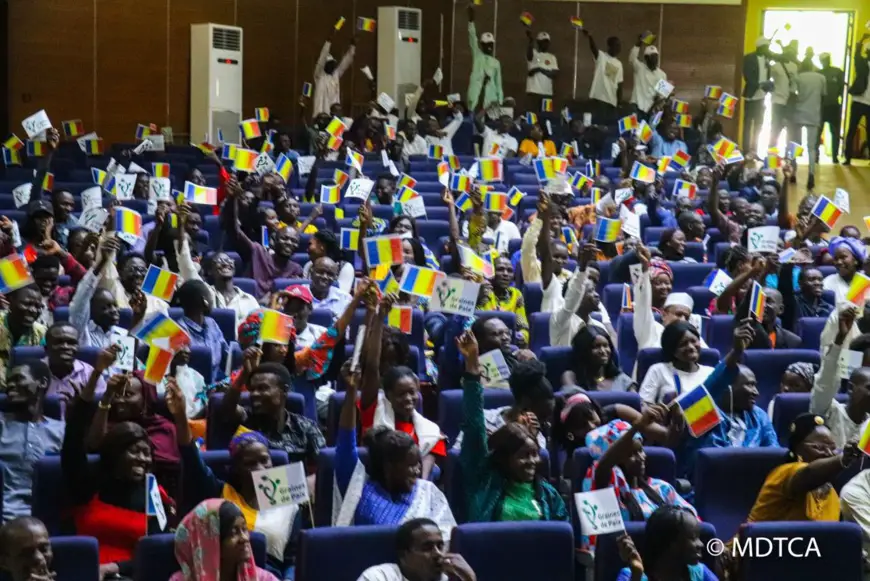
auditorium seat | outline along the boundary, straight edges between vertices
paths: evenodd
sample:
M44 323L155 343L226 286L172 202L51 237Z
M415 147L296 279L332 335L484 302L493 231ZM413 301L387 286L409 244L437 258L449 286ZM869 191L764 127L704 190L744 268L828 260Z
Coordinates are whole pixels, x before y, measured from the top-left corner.
M227 426L218 418L218 412L224 396L221 392L210 396L208 406L206 445L209 450L226 449L228 446L233 434L227 431ZM305 406L305 398L300 394L291 392L287 393L286 408L291 413L304 414ZM250 410L250 396L249 392L243 392L238 404Z
M810 393L777 393L773 399L774 403L773 413L771 420L779 440L781 446L787 446L790 425L798 415L809 412L810 398ZM836 400L844 404L848 401L848 394L839 393L835 395Z
M55 581L93 581L99 578L99 550L97 541L94 537L74 536L67 537L52 537L50 540L52 552L52 569L56 574Z
M367 568L385 563L395 563L397 559L395 548L395 526L353 526L345 527L316 528L301 531L295 576L295 581L356 581Z
M820 349L820 344L821 334L827 321L827 317L802 317L798 319L795 332L801 337L801 347L804 349Z
M462 429L463 415L463 389L453 389L440 392L438 398L438 413L437 422L442 432L448 439L449 445L453 444ZM483 404L485 410L514 405L514 399L512 393L505 389L483 389Z
M175 533L170 533L142 536L137 544L134 557L134 581L167 581L180 567L175 557ZM261 533L252 531L250 535L250 541L255 563L259 568L264 568L266 561L266 537Z
M765 410L769 402L779 390L782 376L789 365L796 362L805 362L820 365L820 353L815 350L801 349L787 350L746 350L744 357L744 364L755 373L758 386L759 396L756 402L757 406Z

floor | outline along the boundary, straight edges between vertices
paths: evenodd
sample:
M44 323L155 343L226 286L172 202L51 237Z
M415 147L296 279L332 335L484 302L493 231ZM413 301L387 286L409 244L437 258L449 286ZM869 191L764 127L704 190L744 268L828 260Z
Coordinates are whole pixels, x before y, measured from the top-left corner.
M842 188L850 193L850 213L838 221L834 230L838 231L843 225L857 225L863 234L868 235L867 229L863 221L863 216L870 216L870 162L863 160L853 160L853 165L848 167L833 164L829 162L823 162L817 167L815 193L832 198L836 188ZM799 164L797 184L790 189L789 210L794 213L800 200L806 193L806 167Z

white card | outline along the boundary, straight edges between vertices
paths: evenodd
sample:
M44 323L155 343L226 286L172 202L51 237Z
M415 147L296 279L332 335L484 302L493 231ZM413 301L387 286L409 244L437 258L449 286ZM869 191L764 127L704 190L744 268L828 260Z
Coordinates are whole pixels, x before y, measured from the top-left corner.
M13 248L18 248L22 246L22 241L21 239L19 227L17 222L12 222L12 234L11 236Z
M461 94L459 93L453 93L446 96L446 100L450 103L456 103L460 101L461 101Z
M157 206L157 200L151 199L147 200L146 213L149 215L155 215Z
M130 173L145 174L150 176L150 173L141 166L132 161L131 161L128 167L127 171Z
M375 184L374 181L366 178L358 178L351 181L344 196L347 198L357 198L363 200L367 200Z
M631 280L633 285L637 285L639 282L643 273L643 266L639 263L629 265L629 271Z
M354 348L351 365L351 370L355 371L359 369L359 362L366 333L366 325L361 325L357 331L357 336L354 344Z
M82 206L84 211L94 208L101 208L103 204L102 189L100 186L93 186L81 192L81 196Z
M147 141L151 143L151 150L156 151L165 151L165 139L164 135L160 134L155 134L144 137L144 141Z
M256 159L254 163L254 170L261 176L273 173L276 165L267 152L261 152Z
M845 213L850 213L850 200L849 193L845 190L841 188L836 188L835 193L833 201L835 205Z
M747 248L750 253L776 253L780 230L778 226L763 226L749 229L747 235Z
M621 150L619 145L616 141L612 144L611 153L611 157L614 159L618 157L619 155Z
M160 493L156 477L152 474L146 474L146 516L156 516L160 530L165 530L168 522L165 510Z
M83 228L91 232L99 234L103 227L108 216L108 211L103 208L94 208L83 211L79 218L79 225Z
M509 388L508 380L510 376L510 371L504 358L503 354L500 350L496 349L480 355L479 360L481 371L481 382L484 387L501 388Z
M382 165L385 169L389 166L390 160L387 152L385 149L381 150L381 155Z
M361 70L366 77L371 81L375 80L374 79L373 75L369 66L367 65L363 67L362 66Z
M316 159L315 156L302 156L297 158L296 163L296 167L298 172L300 176L305 176L309 175Z
M402 213L405 215L411 216L415 218L426 217L427 215L423 198L421 197L416 197L401 203Z
M307 481L304 467L301 462L288 465L277 466L267 469L251 472L255 488L258 504L261 511L292 505L304 504L309 501Z
M117 200L129 200L133 199L133 192L135 188L137 177L135 173L130 174L120 174L115 176L115 192Z
M106 170L107 174L114 175L121 174L125 174L126 172L125 168L114 158L111 158L107 166Z
M613 487L586 492L575 493L574 498L578 516L581 522L581 531L586 535L599 535L624 531L624 525L620 508Z
M841 352L838 364L839 376L842 379L849 379L853 371L863 366L863 352L849 350L845 350Z
M655 87L655 92L664 98L668 98L674 90L674 85L670 83L664 79L660 79L657 83Z
M28 204L30 200L32 187L32 183L25 183L14 188L12 192L16 208L19 208Z
M160 201L167 200L171 200L171 184L169 178L161 178L151 177L149 181L149 198Z
M389 160L388 168L392 176L399 177L400 173L392 160Z
M626 206L622 205L620 208L620 218L622 221L622 231L628 236L635 238L640 238L640 217L629 210Z
M432 80L433 78L434 83L440 86L443 80L443 73L441 67L438 67L433 75Z
M152 151L154 148L154 144L147 139L142 140L131 152L136 155L140 155L147 151Z
M384 109L386 113L390 113L395 107L395 103L393 99L389 95L382 91L377 98L377 103Z
M473 316L476 308L480 284L464 280L460 278L442 277L436 285L430 303L430 311L435 312L440 312L456 314L466 316Z
M582 119L583 125L587 127L592 125L592 114L590 113L583 113L583 115Z
M34 138L34 137L44 133L47 129L51 128L51 123L44 109L36 113L28 117L22 121L22 125L30 140Z
M631 188L621 188L614 191L615 201L618 204L622 204L626 201L630 199L633 195L634 190Z
M90 132L86 134L75 139L80 148L82 152L86 152L86 148L85 141L91 140L98 139L98 136L96 132Z
M127 371L134 371L135 363L135 357L136 341L135 337L112 333L110 336L110 345L118 345L120 350L113 365L116 369Z
M704 281L710 292L718 297L730 285L733 280L724 270L719 269L715 271L712 279L710 279L708 284L706 279Z

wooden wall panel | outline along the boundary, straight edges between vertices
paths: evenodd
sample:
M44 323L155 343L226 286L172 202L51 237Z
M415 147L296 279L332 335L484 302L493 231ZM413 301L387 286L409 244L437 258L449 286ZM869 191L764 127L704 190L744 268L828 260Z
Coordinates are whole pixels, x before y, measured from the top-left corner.
M96 28L97 32L96 69L96 96L97 110L96 127L101 137L112 142L130 142L134 140L136 123L155 123L161 126L165 124L167 116L167 0L151 0L144 2L133 0L96 0Z
M8 32L9 61L8 82L9 126L20 135L23 131L20 124L22 119L44 107L51 120L59 127L62 120L81 118L87 130L94 127L95 114L93 62L94 42L94 7L92 1L48 0L8 0Z

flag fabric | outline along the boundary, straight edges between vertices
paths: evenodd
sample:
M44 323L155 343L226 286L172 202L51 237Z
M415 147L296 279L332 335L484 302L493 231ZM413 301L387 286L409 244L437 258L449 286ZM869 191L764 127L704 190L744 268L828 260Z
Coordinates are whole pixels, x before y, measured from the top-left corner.
M720 103L717 108L716 114L729 119L733 118L735 112L734 108L729 108L724 105Z
M539 182L546 182L551 179L555 179L556 175L551 158L544 158L542 159L538 159L534 161L534 166L537 178Z
M647 183L653 183L656 178L656 170L644 165L637 161L634 161L630 174L631 179Z
M463 192L462 194L455 199L455 204L458 209L463 212L467 212L472 208L473 204L470 196L467 192ZM452 187L449 189L453 189ZM867 227L870 228L870 226Z
M221 156L223 160L234 160L236 156L237 146L233 144L229 144L225 143L222 148Z
M185 183L185 188L183 193L185 201L191 203L209 205L217 205L217 189L205 186L200 186L189 181Z
M686 168L691 160L691 157L688 153L681 150L677 150L674 154L671 161L675 165L682 169Z
M27 140L27 153L28 157L43 157L47 150L47 143L44 141L39 141Z
M181 327L165 313L155 312L144 320L140 325L130 331L130 334L151 346L155 346L173 352L190 343L190 338L186 331Z
M638 130L638 139L644 143L649 143L653 136L653 130L646 121L641 121L640 126Z
M92 175L92 179L95 184L102 186L107 177L107 173L101 169L92 167L91 169Z
M632 115L621 118L618 123L618 130L620 135L638 129L639 125L638 119L636 115L632 114Z
M345 17L341 16L336 22L334 26L334 30L338 31L342 28L346 21Z
M455 172L461 170L461 163L457 155L448 155L444 156L444 160L448 163L451 170Z
M216 147L208 142L203 142L198 144L190 143L195 147L200 150L203 154L208 155L215 151Z
M765 295L762 286L757 281L753 281L753 285L750 300L750 314L756 321L760 322L763 320L765 307Z
M593 187L591 190L591 202L596 205L600 202L603 196L603 192L602 188Z
M569 143L563 143L560 152L560 157L574 157L574 152L573 145Z
M431 159L442 159L443 155L443 147L439 145L430 145L428 152L428 157Z
M514 207L517 207L520 202L526 195L522 190L520 190L514 185L507 194L509 204Z
M864 429L864 430L858 444L859 449L865 454L870 455L870 423L868 423Z
M406 203L412 199L420 196L421 195L412 188L408 186L402 186L398 191L395 197L396 200L401 203Z
M104 147L103 140L100 138L91 139L85 140L85 150L86 154L91 155L102 155L104 151Z
M688 197L690 199L694 199L697 193L697 185L693 183L681 179L677 179L674 184L673 192L672 193L673 197L684 196Z
M715 151L720 157L724 158L728 158L733 152L737 148L736 143L730 140L725 137L721 137L713 146Z
M352 167L357 169L361 174L364 161L364 157L361 153L349 148L347 150L346 162L345 163L347 167Z
M614 242L618 238L622 225L620 219L611 219L600 217L598 217L594 229L594 238L596 241L607 242Z
M553 110L553 100L550 98L543 98L541 104L541 108L542 112L552 112Z
M846 294L846 300L860 307L863 307L866 294L870 286L870 277L869 277L861 272L856 272L851 282Z
M594 178L600 175L600 162L597 160L587 160L585 168L585 175L590 178Z
M142 221L141 215L137 212L131 209L119 206L116 210L116 231L126 233L137 237L141 237Z
M178 275L170 271L162 269L152 264L150 265L142 284L141 290L145 293L167 302L170 302L175 292L178 280Z
M255 117L258 122L268 122L270 117L269 108L265 107L255 108Z
M570 20L571 23L575 28L582 29L584 26L583 20L578 17L571 17Z
M152 173L155 177L162 178L166 178L170 177L170 164L161 162L153 162L152 165Z
M393 306L388 314L387 321L388 326L397 329L403 333L407 334L411 334L412 330L412 326L413 314L411 306Z
M274 150L274 145L272 141L271 132L266 136L263 142L259 153L270 153Z
M326 204L338 204L341 198L340 185L333 185L323 184L321 187L320 202Z
M347 130L347 126L343 122L342 120L337 117L333 117L333 118L327 126L326 131L329 135L336 137L342 137Z
M491 278L494 274L493 265L478 255L471 249L463 245L458 245L460 257L460 261L463 266L473 271L482 275L487 278Z
M240 125L240 129L245 139L248 140L263 136L262 135L259 123L256 119L249 119L241 122Z
M765 169L771 170L780 168L782 164L781 158L777 155L768 155L765 159Z
M62 121L62 127L64 134L68 137L76 137L83 134L84 132L83 124L81 120L71 120L67 121Z
M843 213L841 209L839 208L825 196L821 196L812 209L811 214L817 217L831 229Z
M24 257L18 254L14 254L0 260L0 292L5 294L33 283L33 279Z
M357 24L357 28L362 31L369 32L375 32L376 28L376 20L374 19L362 17L358 17Z
M664 156L658 159L657 166L657 172L662 175L667 172L672 160L671 156Z
M396 127L390 124L385 124L384 127L385 134L388 140L395 141L397 137L397 131Z
M439 100L435 99L437 100L433 100L433 106L436 107L446 107L450 105L450 102L446 100Z
M569 246L569 252L572 248L572 245L577 242L577 238L575 229L571 226L562 226L562 239L565 244Z
M343 188L350 178L349 178L348 174L343 171L339 169L334 169L333 179L335 183L339 188Z
M685 128L691 128L692 124L692 116L687 114L676 114L674 119L678 127Z
M438 279L445 275L440 272L432 269L406 264L402 278L399 283L399 291L423 297L431 297Z
M722 421L715 403L703 384L677 397L677 403L682 411L689 429L693 437L697 438L705 434Z
M804 154L805 149L802 145L795 142L789 142L787 150L786 157L790 159L796 159L800 157Z
M281 153L276 162L274 171L281 177L285 184L288 184L291 175L293 171L293 165L291 160L283 153Z
M391 235L368 238L363 240L363 246L365 250L367 262L370 267L386 264L403 264L404 260L402 248L402 237L398 235Z
M623 283L623 288L621 308L621 312L633 312L633 301L632 290L631 285L627 283Z
M409 175L402 173L397 180L397 188L405 187L414 188L417 184L417 180Z
M136 139L141 141L147 136L152 135L152 130L150 126L151 125L137 124L135 135Z
M22 163L21 156L19 150L13 149L4 148L2 149L4 162L6 166L20 166Z
M538 122L538 118L536 114L532 112L528 112L525 117L526 123L530 125L536 125Z
M18 150L22 149L25 145L23 141L14 134L10 134L4 142L3 147L13 150Z
M311 98L313 94L313 87L312 83L308 82L304 82L303 85L302 90L302 94L304 97Z
M54 188L54 173L46 172L42 185L42 188L46 191L52 192Z
M685 101L674 99L672 102L672 110L676 113L681 114L685 114L689 112L689 103Z
M340 248L346 250L358 251L359 247L359 230L352 228L341 228L340 239Z
M251 173L255 171L256 160L260 154L254 150L244 149L236 149L234 159L234 170Z
M578 190L582 190L587 184L591 184L594 182L585 175L580 172L577 172L572 175L570 183L574 188Z
M265 226L261 226L261 245L265 248L270 248L270 235L268 227L264 225Z
M450 176L449 189L453 191L470 192L472 183L470 176L459 174L454 174ZM469 204L471 201L469 197ZM457 201L457 207L458 205L458 199Z
M526 26L530 26L534 23L534 19L531 13L526 11L526 12L521 13L520 18L521 22Z
M150 345L145 367L144 376L145 381L155 385L160 384L168 371L175 355L170 351L165 350Z
M484 158L478 160L478 165L479 179L486 182L501 181L503 180L503 161L499 158Z
M293 327L293 318L290 316L278 311L266 308L263 312L259 338L262 343L271 343L285 345L289 344Z
M705 92L704 94L705 98L719 100L723 93L723 88L720 86L713 86L709 85L705 87Z
M728 93L722 93L719 100L720 105L725 108L733 110L736 106L738 100L737 97Z

